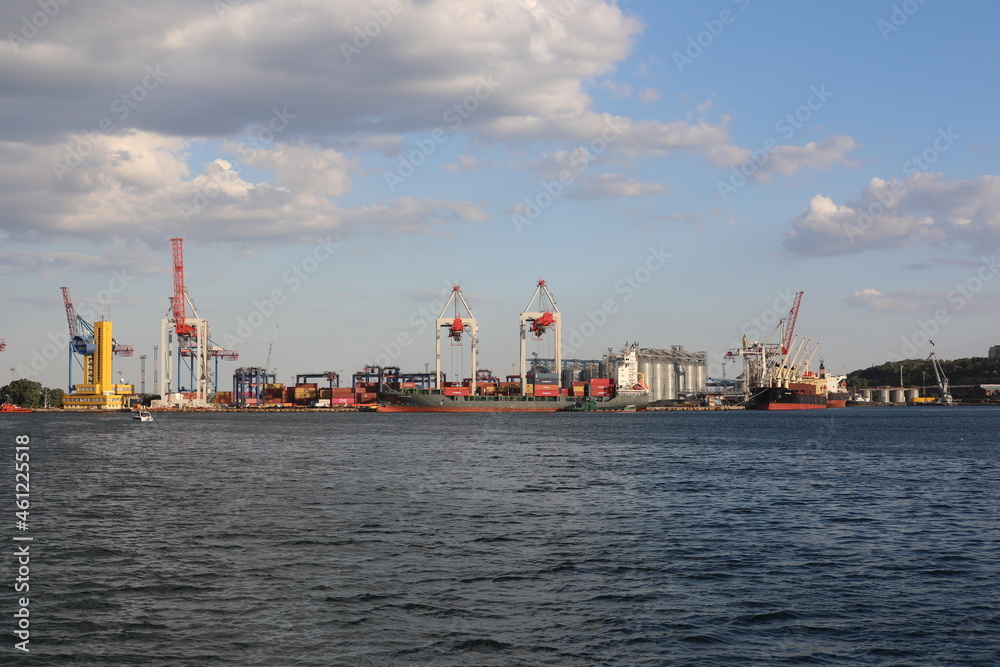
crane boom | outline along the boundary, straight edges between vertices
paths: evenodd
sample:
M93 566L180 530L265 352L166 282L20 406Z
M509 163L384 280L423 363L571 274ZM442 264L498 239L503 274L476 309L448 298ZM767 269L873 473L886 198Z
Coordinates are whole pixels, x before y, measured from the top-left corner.
M804 293L803 291L798 291L794 298L793 304L789 312L788 321L783 337L781 347L781 354L787 354L793 338L794 330L798 315L801 300Z
M279 324L276 324L272 337L269 343L267 357L264 368L265 377L270 366L270 362L272 354L273 345L275 340L278 329Z
M183 252L183 238L175 237L171 238L173 261L174 293L172 301L174 328L177 335L182 338L197 337L197 327L186 323L186 306L185 302L186 292L184 277Z
M71 338L79 335L79 329L77 321L77 317L74 306L71 299L68 287L61 287L68 324L69 334Z

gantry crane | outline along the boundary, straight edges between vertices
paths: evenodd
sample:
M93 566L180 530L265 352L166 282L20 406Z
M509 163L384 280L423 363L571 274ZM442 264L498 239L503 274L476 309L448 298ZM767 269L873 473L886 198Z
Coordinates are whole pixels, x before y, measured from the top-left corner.
M562 319L554 299L548 289L545 280L539 279L536 285L536 289L520 317L520 379L522 391L526 384L526 350L527 336L529 332L537 339L542 337L551 327L554 334L554 359L556 376L561 378L562 363L561 354L561 335Z
M217 391L218 360L238 360L238 353L234 350L226 350L209 339L211 330L206 320L199 317L196 309L186 290L183 259L183 238L171 238L172 249L174 294L171 298L168 313L161 321L161 346L159 384L159 393L165 401L168 395L179 390L179 386L182 362L187 362L195 403L206 403L210 382ZM177 357L177 377L175 382L173 356ZM215 358L215 373L209 366L209 358ZM188 316L188 306L192 315Z
M474 384L477 376L477 361L478 327L477 322L462 293L460 285L454 285L450 296L436 321L436 351L435 384L438 389L442 389L441 358L441 331L444 327L448 331L447 335L454 341L453 345L460 345L464 334L469 334L471 352L471 376ZM452 316L445 316L452 304L454 308Z
M73 376L74 353L80 357L86 357L94 354L96 348L94 336L95 334L93 325L77 314L70 295L69 288L64 286L60 288L62 293L67 320L70 340L68 348L68 391L73 392ZM134 353L134 346L119 344L112 338L112 352L114 356L131 357ZM82 370L85 366L82 359L76 357L76 363Z

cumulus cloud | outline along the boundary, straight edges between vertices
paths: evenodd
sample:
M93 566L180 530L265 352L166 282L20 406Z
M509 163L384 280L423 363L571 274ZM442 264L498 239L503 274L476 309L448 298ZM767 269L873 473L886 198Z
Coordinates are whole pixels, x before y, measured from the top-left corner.
M94 0L84 5L65 3L47 25L0 60L0 112L6 121L0 129L0 229L19 241L153 237L166 225L187 236L241 242L310 240L318 233L352 234L367 229L438 233L442 224L476 221L486 216L476 204L425 199L374 201L350 210L336 201L352 191L352 177L372 169L360 154L372 151L395 157L407 144L406 137L445 128L479 142L496 142L513 151L535 143L554 149L585 147L600 154L601 163L628 172L632 161L685 153L720 167L738 166L749 154L729 137L729 119L633 119L600 112L588 91L599 80L617 95L632 95L631 85L613 78L644 30L641 21L611 0L400 0L394 13L377 0L350 3L315 0L216 2L185 0L159 5L124 5L114 0ZM782 174L834 164L851 146L839 139L778 150L767 168ZM635 197L667 191L664 185L640 182L621 173L590 176L593 196ZM14 27L37 9L37 3L21 0L0 5L0 22ZM646 87L638 95L647 104L662 94ZM265 178L244 176L244 166L274 174ZM205 157L203 148L218 141L221 154ZM474 168L465 156L446 171Z
M873 178L858 198L839 205L824 195L815 195L807 206L792 222L792 228L785 240L785 247L795 255L809 256L859 253L866 250L895 248L921 243L961 242L974 248L994 250L1000 245L1000 177L989 175L970 180L947 181L942 174L916 173L901 181Z
M476 91L482 77L490 76L502 84L471 122L487 122L491 117L525 115L559 116L586 112L591 102L583 83L609 73L628 54L643 26L606 0L578 0L571 4L542 0L530 4L508 0L469 3L465 0L403 0L384 28L374 23L374 37L359 40L377 12L386 12L385 2L330 3L319 0L260 1L208 3L184 0L165 6L124 6L111 0L95 0L85 8L65 5L45 30L0 62L0 77L8 82L0 96L0 107L6 120L0 137L33 133L40 141L63 133L91 131L107 116L121 129L138 129L165 135L227 137L266 120L274 105L285 106L295 115L294 132L309 136L357 132L391 134L426 130L440 124L445 109ZM112 110L114 103L141 85L150 65L165 73L162 82L135 104ZM4 25L19 25L22 16L38 10L34 3L5 3L0 13Z
M242 150L237 153L248 165L275 170L275 182L249 180L240 173L240 165L221 159L212 160L195 176L187 165L188 142L175 138L136 132L107 138L95 143L85 162L57 178L50 165L64 150L64 146L28 147L11 141L0 145L0 209L4 210L3 223L11 240L28 241L82 239L162 241L165 230L199 240L231 242L313 242L318 235L344 238L368 231L399 233L439 233L443 224L485 220L488 216L475 204L422 198L398 198L376 205L345 210L328 197L348 191L348 174L356 167L336 151L282 145L270 150Z

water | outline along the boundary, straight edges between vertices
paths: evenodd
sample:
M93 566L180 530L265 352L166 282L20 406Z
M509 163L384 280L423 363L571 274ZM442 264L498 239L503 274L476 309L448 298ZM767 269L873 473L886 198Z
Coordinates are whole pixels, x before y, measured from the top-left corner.
M31 519L27 535L31 535L31 654L12 649L14 592L4 584L1 662L22 664L235 665L977 665L1000 664L999 412L993 408L863 408L782 414L753 412L515 415L240 414L160 415L149 425L118 415L9 415L0 417L0 437L11 460L15 433L31 435ZM15 578L10 540L0 570L4 583Z

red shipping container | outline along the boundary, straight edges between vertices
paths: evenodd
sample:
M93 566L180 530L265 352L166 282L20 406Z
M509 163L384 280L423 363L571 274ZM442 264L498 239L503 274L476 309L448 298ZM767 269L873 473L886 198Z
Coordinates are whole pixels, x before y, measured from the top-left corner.
M612 380L608 379L600 379L596 378L589 381L591 385L610 385Z

